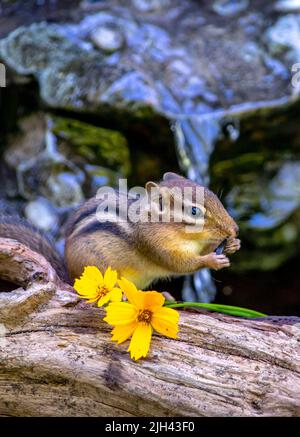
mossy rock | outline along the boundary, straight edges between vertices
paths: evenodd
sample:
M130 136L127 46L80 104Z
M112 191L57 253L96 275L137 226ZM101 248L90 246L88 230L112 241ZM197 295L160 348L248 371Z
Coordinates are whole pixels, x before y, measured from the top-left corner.
M116 131L99 127L83 122L74 119L58 117L54 117L52 130L55 135L73 149L75 154L78 154L91 164L96 165L104 166L119 172L124 176L128 175L130 168L130 161L128 145L125 137L120 133Z

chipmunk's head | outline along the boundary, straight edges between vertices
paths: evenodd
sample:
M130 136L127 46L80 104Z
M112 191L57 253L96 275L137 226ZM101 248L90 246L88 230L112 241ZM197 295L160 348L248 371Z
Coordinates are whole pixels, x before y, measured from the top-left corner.
M172 223L172 229L176 229L178 236L186 241L198 242L202 252L207 252L215 249L223 241L228 238L235 238L238 233L238 227L234 220L228 213L216 195L207 188L196 183L177 174L168 172L164 174L163 180L157 184L153 182L147 182L146 187L148 193L153 190L159 194L159 198L158 207L162 216L162 224Z

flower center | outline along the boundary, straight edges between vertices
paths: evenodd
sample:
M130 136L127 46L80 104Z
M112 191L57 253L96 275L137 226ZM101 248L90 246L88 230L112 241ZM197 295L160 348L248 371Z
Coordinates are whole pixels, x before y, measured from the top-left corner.
M99 299L100 299L108 293L110 291L104 286L98 286L97 293L98 293Z
M144 310L140 310L137 317L138 322L150 323L151 321L152 316L152 312L146 309Z

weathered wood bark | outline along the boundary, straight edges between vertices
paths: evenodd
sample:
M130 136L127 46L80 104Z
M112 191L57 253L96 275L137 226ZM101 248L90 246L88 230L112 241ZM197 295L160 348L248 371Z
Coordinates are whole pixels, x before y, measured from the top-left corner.
M200 416L233 416L300 415L300 323L276 325L269 321L253 321L207 313L181 312L179 341L158 336L154 336L149 357L138 362L131 361L126 351L126 345L116 345L110 341L109 326L102 322L103 311L81 302L69 286L60 282L55 273L44 258L13 240L0 239L0 277L22 286L9 292L0 292L0 415L97 416L179 416L183 415Z

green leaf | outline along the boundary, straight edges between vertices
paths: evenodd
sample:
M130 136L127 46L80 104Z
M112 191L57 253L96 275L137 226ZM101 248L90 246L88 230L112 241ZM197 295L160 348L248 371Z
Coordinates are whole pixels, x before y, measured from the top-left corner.
M198 308L207 309L207 310L225 314L235 316L247 318L251 318L266 317L266 314L261 313L256 311L240 307L226 305L218 304L214 304L194 302L178 302L166 301L165 306L169 308Z

